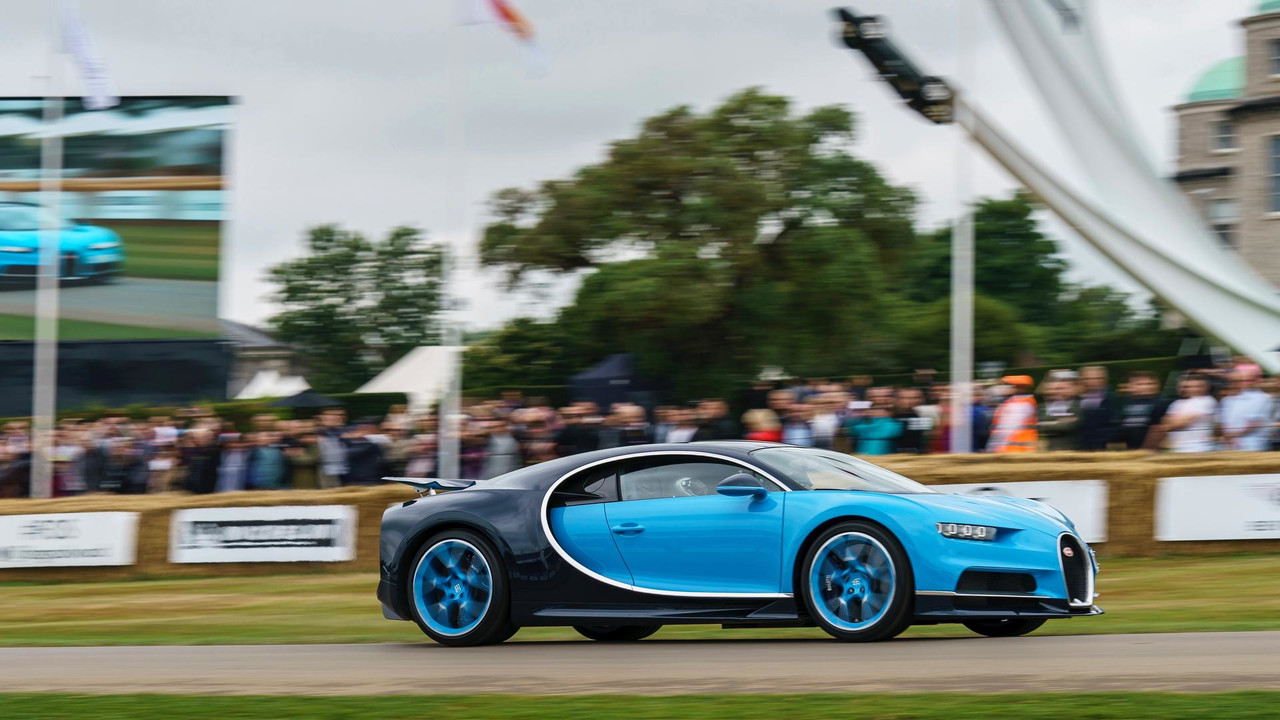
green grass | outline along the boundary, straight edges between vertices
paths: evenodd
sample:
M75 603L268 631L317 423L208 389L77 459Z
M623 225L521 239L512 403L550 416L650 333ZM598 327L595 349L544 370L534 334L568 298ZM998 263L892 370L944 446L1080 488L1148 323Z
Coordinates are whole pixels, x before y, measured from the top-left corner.
M141 644L248 644L358 642L420 642L424 638L414 624L383 620L374 593L378 577L373 573L340 573L76 583L0 583L0 646L136 645ZM1069 634L1271 630L1280 629L1279 555L1205 558L1104 559L1098 587L1106 616L1051 621L1037 634ZM816 628L793 628L724 630L708 625L672 625L659 632L656 638L805 638L824 637ZM513 640L579 640L579 636L569 628L527 628ZM971 633L957 624L911 628L906 636L967 636Z
M60 340L101 339L185 339L214 336L218 333L198 329L166 328L107 323L61 318L58 324ZM0 340L31 340L34 336L34 318L29 315L0 314Z
M139 277L214 281L218 280L220 228L214 225L175 222L171 225L123 225L101 224L117 232L124 244L125 260L124 275Z
M1280 692L1245 691L1201 694L1141 693L1004 694L726 695L694 695L655 697L625 696L459 696L340 697L0 694L0 706L6 719L113 720L131 718L336 718L352 720L371 718L448 718L452 720L529 720L547 718L558 720L596 720L616 717L631 720L732 718L736 720L824 720L855 717L861 720L898 720L907 718L949 720L998 717L1032 720L1067 717L1071 720L1126 720L1145 717L1239 719L1276 718Z

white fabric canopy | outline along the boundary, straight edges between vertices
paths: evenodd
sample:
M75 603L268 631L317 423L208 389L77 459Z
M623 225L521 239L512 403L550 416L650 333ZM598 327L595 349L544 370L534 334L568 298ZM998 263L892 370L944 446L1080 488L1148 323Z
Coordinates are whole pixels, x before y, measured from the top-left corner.
M444 396L454 372L458 369L460 355L466 348L462 346L422 346L413 350L356 391L358 393L401 392L408 395L411 409L416 411L425 410Z
M302 376L285 376L274 370L266 370L257 372L247 385L235 396L235 400L244 400L266 398L289 397L311 388Z

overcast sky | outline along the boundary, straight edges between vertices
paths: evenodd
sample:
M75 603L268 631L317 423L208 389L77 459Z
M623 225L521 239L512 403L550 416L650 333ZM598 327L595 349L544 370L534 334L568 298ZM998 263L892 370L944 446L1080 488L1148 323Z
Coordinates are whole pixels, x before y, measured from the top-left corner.
M948 222L960 207L955 168L959 145L955 129L934 127L901 107L861 59L835 44L829 0L517 0L551 59L546 77L527 79L517 43L494 26L456 27L450 0L82 0L83 14L121 94L227 94L240 98L228 167L233 185L223 249L221 315L256 323L271 314L262 270L299 252L305 227L330 221L375 235L401 223L419 226L473 258L473 238L485 219L484 202L495 189L569 175L578 166L598 160L607 141L632 134L641 119L679 103L706 109L738 89L756 85L793 98L803 107L839 103L853 107L860 120L859 150L894 181L915 188L921 199L918 223L924 229ZM1127 109L1162 168L1171 168L1174 123L1169 107L1182 99L1204 68L1243 50L1239 20L1256 8L1257 0L1095 0L1105 53ZM932 74L955 76L961 42L971 57L971 75L960 79L984 108L1029 147L1054 163L1071 163L982 0L860 0L858 10L885 15L895 40ZM0 95L39 95L48 63L51 2L0 0ZM533 307L528 298L506 295L491 275L468 269L460 282L471 328L492 327ZM1128 285L1102 259L1052 222L1078 280ZM987 195L1007 193L1012 181L981 157L971 191ZM963 13L974 30L961 38L956 26ZM459 85L450 91L450 62Z

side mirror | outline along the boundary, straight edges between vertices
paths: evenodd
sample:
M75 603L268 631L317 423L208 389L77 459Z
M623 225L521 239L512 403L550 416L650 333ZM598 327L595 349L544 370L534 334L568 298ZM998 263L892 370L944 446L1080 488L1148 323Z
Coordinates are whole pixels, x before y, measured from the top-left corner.
M732 497L750 497L754 500L762 500L767 496L768 492L758 479L748 473L738 473L727 478L718 484L716 489L719 494Z

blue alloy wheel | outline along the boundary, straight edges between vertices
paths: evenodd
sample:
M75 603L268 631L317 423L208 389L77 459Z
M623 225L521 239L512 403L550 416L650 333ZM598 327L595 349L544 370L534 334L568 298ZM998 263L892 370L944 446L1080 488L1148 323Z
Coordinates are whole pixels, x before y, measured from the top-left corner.
M492 604L494 593L493 572L483 553L474 545L462 539L452 538L436 542L420 558L413 574L412 595L418 615L426 626L439 635L447 637L461 636L473 631L484 619Z
M813 540L802 557L796 582L796 589L810 618L827 633L842 641L869 642L890 639L905 631L913 619L914 580L909 559L896 538L882 527L865 521L851 519L827 529Z
M863 630L878 622L886 615L893 593L895 574L892 558L881 543L868 535L858 532L846 532L830 538L819 549L810 568L809 587L816 609L828 623L842 630L851 631Z

